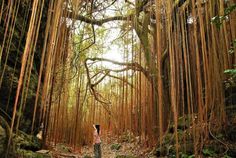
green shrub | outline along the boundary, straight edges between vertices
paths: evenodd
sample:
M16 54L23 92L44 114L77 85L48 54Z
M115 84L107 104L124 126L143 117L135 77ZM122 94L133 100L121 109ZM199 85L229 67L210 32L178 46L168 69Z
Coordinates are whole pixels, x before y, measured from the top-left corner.
M110 148L112 150L118 150L122 147L121 144L115 143L117 144L112 144Z

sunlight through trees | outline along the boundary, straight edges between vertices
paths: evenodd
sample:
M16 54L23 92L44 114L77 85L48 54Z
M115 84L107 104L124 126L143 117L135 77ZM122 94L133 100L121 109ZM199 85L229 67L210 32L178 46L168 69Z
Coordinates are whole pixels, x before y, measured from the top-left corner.
M236 27L235 0L104 0L40 0L13 0L9 1L0 0L1 11L0 16L0 66L1 115L8 123L9 129L6 155L11 152L15 136L23 131L28 134L35 135L41 125L43 129L43 147L55 146L61 143L73 147L73 151L80 150L83 146L92 144L93 124L100 124L102 128L102 138L108 142L115 138L120 139L123 134L131 133L146 148L157 148L160 156L165 156L164 151L168 140L168 146L174 146L174 157L183 157L183 154L201 156L207 147L213 140L225 148L221 153L226 154L230 146L216 135L231 127L233 118L230 112L235 112L235 102L234 94L236 90L235 64L236 58L235 51ZM226 111L229 106L234 106L232 111ZM168 138L170 133L172 137Z

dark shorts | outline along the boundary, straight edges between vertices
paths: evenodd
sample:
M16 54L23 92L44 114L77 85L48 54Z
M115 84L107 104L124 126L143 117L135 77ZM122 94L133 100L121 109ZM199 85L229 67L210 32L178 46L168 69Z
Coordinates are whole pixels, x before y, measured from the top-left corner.
M95 158L101 158L101 143L97 144L98 143L94 144L94 152Z

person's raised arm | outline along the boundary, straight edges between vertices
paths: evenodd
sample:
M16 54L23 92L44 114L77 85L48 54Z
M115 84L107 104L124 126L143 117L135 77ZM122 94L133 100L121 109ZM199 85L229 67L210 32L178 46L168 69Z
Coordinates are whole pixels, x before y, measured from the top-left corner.
M94 124L93 125L93 129L94 127L93 134L93 146L95 144L96 138L96 132L97 130Z
M96 131L96 127L93 123L93 127Z

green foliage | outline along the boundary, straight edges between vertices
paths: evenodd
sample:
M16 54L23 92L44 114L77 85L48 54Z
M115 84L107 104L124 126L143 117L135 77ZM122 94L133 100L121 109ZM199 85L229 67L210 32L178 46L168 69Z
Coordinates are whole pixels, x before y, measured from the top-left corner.
M224 71L224 73L233 75L236 74L236 69L228 69Z
M233 54L235 49L236 49L236 39L234 39L231 45L229 52L231 54Z
M6 131L0 124L0 154L3 154L5 150L6 144L7 134L6 136Z
M24 132L20 132L20 134L16 135L13 136L13 142L16 148L16 150L30 149L35 150L39 150L41 146L40 142L38 140L35 136L25 134Z
M225 9L224 14L227 15L228 15L236 9L236 3L232 5Z
M224 71L224 73L230 75L232 79L235 79L236 77L236 69L228 69Z
M223 23L223 21L227 19L230 13L232 13L236 8L236 4L234 4L225 9L224 14L225 15L220 16L218 15L212 18L211 21L214 25L215 24L218 29L220 28Z
M47 154L43 154L37 153L27 150L18 150L17 152L17 156L20 156L22 158L51 158L51 156Z
M122 147L121 144L115 143L117 144L112 144L110 148L112 149L110 150L118 150Z
M232 157L226 154L225 155L221 155L223 154L218 152L220 151L214 150L211 148L204 148L202 152L204 156L211 157L217 157L228 158L232 158Z
M56 147L58 151L61 151L65 153L71 153L71 148L66 146L63 144L58 144Z
M220 28L223 22L224 19L225 21L226 17L227 16L216 16L212 18L211 21L214 25L215 24L218 29Z
M204 156L206 156L215 157L216 155L215 151L209 148L204 148L202 152Z
M183 158L194 158L196 156L194 155L189 155L184 153L180 153L180 157Z
M32 152L39 150L41 146L39 141L38 140L35 136L28 135L23 132L20 131L18 135L14 135L13 138L13 143L15 147L15 154L23 158L50 158L51 156L47 154L38 153ZM32 150L34 151L31 151Z

